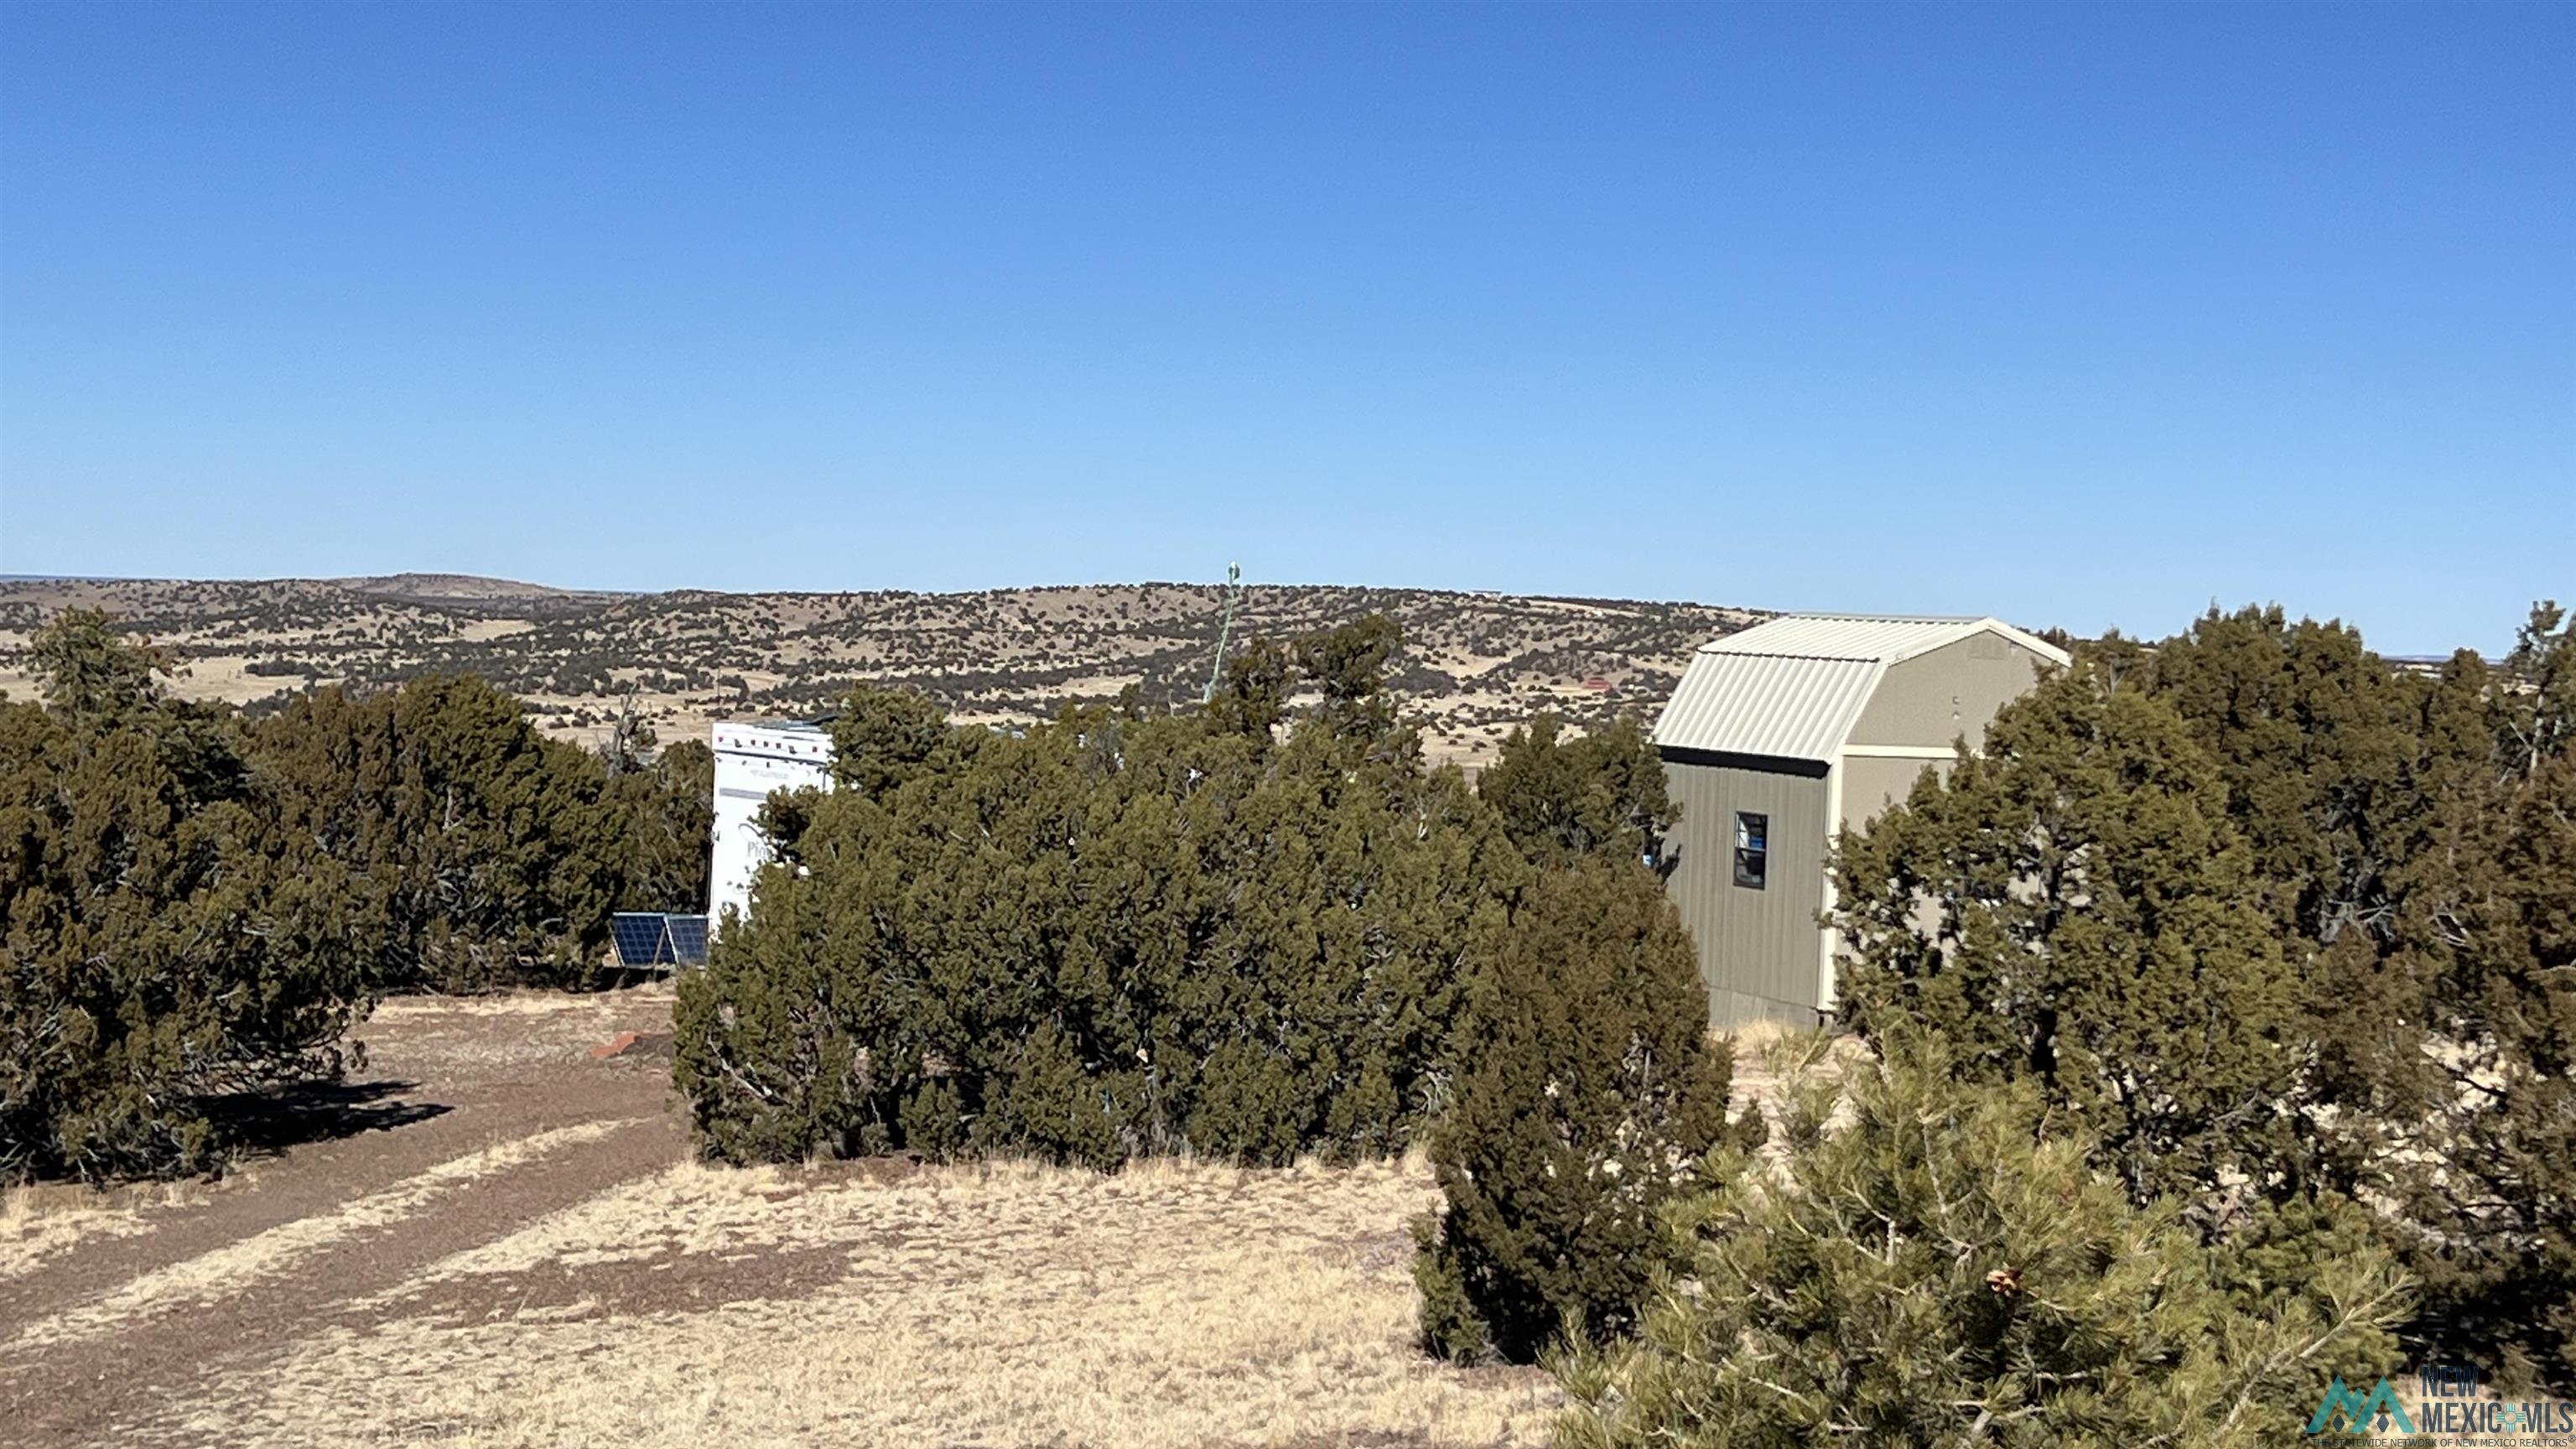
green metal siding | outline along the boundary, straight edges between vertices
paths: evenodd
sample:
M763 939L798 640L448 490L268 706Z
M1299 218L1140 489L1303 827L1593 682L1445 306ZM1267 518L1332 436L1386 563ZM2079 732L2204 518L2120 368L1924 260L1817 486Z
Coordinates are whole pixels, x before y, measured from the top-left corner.
M1673 798L1682 806L1682 820L1665 845L1675 864L1667 887L1695 941L1715 1025L1731 1025L1765 1017L1810 1026L1816 1018L1822 940L1817 917L1823 904L1828 780L1756 767L1683 763L1667 758L1666 769ZM1768 815L1767 885L1759 890L1738 886L1733 879L1733 837L1738 810Z

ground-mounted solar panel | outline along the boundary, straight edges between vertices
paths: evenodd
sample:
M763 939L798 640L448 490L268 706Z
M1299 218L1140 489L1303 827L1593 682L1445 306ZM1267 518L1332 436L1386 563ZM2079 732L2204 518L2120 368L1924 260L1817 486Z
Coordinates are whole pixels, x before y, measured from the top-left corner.
M616 913L612 918L612 935L620 966L634 968L673 964L673 959L665 917L659 913Z
M667 942L674 961L679 965L698 966L707 962L708 918L702 914L670 914L665 917Z

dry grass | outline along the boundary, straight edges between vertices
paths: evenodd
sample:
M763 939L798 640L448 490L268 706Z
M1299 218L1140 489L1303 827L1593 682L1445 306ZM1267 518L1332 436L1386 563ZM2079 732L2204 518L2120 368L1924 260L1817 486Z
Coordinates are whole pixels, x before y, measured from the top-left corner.
M394 996L379 1003L371 1017L373 1023L433 1030L442 1022L518 1018L580 1022L605 1013L626 1002L655 1000L667 1002L673 993L667 980L613 995L568 996L558 991L517 990L478 996Z
M154 1209L188 1202L203 1192L202 1183L184 1182L103 1192L65 1183L0 1188L0 1282L27 1273L55 1255L93 1238L134 1236L152 1230Z
M100 1297L28 1323L8 1342L11 1349L50 1345L108 1334L136 1317L219 1301L261 1278L280 1272L300 1259L358 1233L402 1219L431 1205L436 1199L485 1177L521 1167L557 1150L604 1135L627 1123L594 1121L504 1142L438 1165L383 1190L352 1200L330 1213L297 1219L188 1259L145 1273Z
M376 1324L319 1335L186 1414L192 1432L224 1444L704 1445L879 1444L1196 1446L1306 1443L1537 1444L1559 1400L1538 1371L1464 1373L1426 1360L1411 1345L1415 1309L1403 1224L1435 1199L1419 1161L1266 1173L1157 1162L1111 1177L1014 1165L932 1170L886 1183L815 1173L678 1167L599 1195L492 1244L451 1257L372 1305Z
M464 998L400 997L385 1000L353 1035L370 1042L371 1055L380 1057L389 1036L409 1070L436 1064L447 1070L486 1073L544 1061L577 1059L624 1028L655 1021L666 1027L674 987L666 980L617 991L571 998L559 993L522 991Z

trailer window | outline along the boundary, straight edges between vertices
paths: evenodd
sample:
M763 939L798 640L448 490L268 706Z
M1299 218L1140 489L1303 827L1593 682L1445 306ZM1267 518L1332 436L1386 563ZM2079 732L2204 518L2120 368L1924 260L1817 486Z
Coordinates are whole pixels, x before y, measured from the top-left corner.
M1755 889L1765 888L1767 872L1767 814L1737 811L1735 818L1734 881L1737 886Z

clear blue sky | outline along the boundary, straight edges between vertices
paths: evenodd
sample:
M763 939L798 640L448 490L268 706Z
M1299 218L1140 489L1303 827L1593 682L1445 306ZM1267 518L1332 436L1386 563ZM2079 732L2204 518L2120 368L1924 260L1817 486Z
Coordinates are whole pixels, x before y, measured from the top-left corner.
M2576 591L2576 5L1323 6L41 5L0 7L0 571L213 576L461 570L610 588L943 588L1216 576L1239 557L1249 577L1676 598L1781 607L1998 613L2034 624L2166 632L2215 599L2348 617L2392 653L2500 645L2532 596Z

